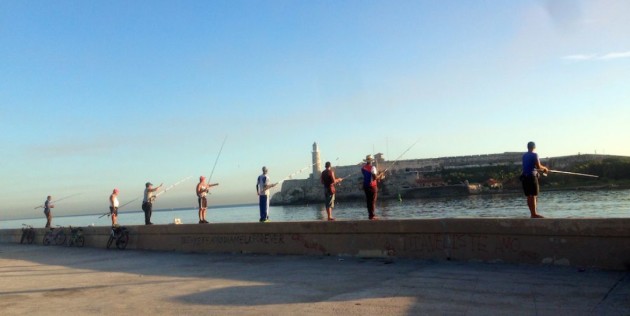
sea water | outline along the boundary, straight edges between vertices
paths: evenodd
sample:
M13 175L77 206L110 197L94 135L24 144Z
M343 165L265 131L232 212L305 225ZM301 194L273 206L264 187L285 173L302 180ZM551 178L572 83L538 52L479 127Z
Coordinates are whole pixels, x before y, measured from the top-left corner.
M483 194L459 197L378 201L376 214L383 219L402 219L476 217L529 218L525 197L521 194L503 194L487 195ZM576 190L543 192L539 198L539 213L546 217L557 218L611 218L630 217L630 190ZM326 213L322 203L317 204L294 206L278 206L270 208L270 219L277 222L296 221L313 221L326 219ZM256 205L234 206L210 207L207 211L207 220L214 223L259 222L259 212L257 204ZM198 210L194 209L153 211L151 221L155 224L172 224L176 218L185 224L198 223ZM111 226L111 218L97 214L53 217L53 225L69 226ZM364 202L338 200L333 211L333 216L340 220L360 220L367 219L367 210ZM0 221L0 229L18 228L25 224L43 228L46 221L42 213L42 218ZM144 213L140 211L131 212L119 211L119 225L144 225Z

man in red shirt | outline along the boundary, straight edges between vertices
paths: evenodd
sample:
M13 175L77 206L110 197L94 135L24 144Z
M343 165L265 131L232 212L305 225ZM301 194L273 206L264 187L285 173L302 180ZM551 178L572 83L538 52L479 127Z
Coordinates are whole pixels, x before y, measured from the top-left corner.
M378 172L376 167L373 164L374 160L371 155L367 155L365 160L366 164L361 169L363 176L363 188L366 196L366 200L369 218L371 220L378 220L378 218L375 214L375 210L378 188L376 183L384 178L384 174Z
M343 180L343 178L336 178L334 172L331 167L331 163L326 161L325 166L326 169L322 172L320 179L321 182L324 186L325 199L326 203L327 218L330 222L336 220L332 216L332 208L334 207L335 195L336 192L335 185Z

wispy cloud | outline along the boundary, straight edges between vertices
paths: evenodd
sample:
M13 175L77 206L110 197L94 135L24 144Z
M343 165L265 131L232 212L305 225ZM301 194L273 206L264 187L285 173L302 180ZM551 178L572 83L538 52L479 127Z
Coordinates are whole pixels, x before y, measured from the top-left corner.
M606 60L613 59L626 58L630 58L630 51L625 51L627 52L614 52L606 54L600 57L599 59Z
M630 58L630 50L625 52L614 52L603 54L579 54L563 56L562 59L572 61L578 61L601 60L609 60L626 58Z

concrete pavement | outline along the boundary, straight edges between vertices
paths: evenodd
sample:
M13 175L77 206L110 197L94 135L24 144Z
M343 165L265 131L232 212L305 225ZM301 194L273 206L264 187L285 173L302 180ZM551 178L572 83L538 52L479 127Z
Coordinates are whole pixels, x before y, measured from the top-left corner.
M87 315L311 315L526 315L630 315L630 274L624 271L581 270L576 268L552 266L534 266L461 262L437 262L407 259L369 259L330 257L209 254L194 254L132 250L113 250L0 243L0 310L2 315L43 315L60 314Z

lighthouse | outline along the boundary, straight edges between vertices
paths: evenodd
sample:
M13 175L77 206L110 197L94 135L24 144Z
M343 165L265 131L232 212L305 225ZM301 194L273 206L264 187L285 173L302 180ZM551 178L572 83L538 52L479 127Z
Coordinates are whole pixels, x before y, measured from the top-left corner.
M313 169L312 176L311 176L313 180L318 180L322 171L321 163L320 154L317 142L313 142L312 161L312 171Z

